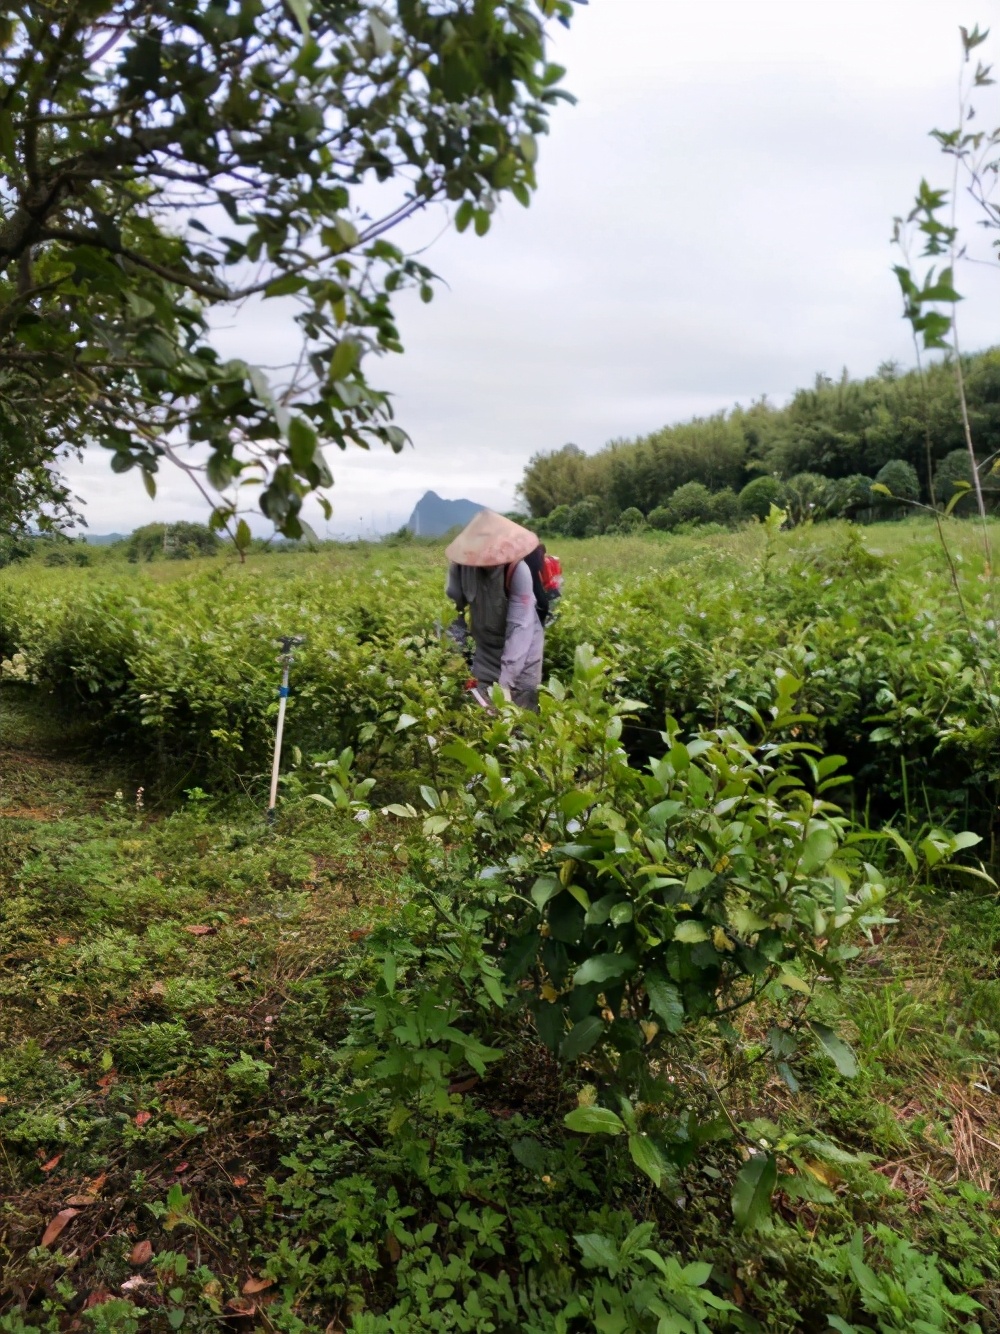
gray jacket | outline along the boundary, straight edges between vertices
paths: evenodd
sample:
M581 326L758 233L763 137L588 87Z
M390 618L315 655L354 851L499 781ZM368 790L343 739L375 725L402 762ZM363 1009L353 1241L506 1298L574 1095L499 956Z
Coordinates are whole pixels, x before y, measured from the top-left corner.
M505 566L483 568L450 564L446 591L461 615L468 607L475 648L472 669L477 680L484 684L498 683L509 689L515 699L536 693L542 677L544 634L537 612L531 573L522 560L513 568L508 591L505 587Z

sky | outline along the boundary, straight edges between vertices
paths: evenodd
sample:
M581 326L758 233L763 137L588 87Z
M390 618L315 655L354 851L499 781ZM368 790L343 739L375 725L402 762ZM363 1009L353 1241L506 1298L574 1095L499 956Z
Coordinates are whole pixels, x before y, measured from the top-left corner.
M765 395L779 405L818 373L868 375L885 359L912 365L913 350L891 267L899 258L890 244L893 217L908 210L921 177L946 187L951 168L928 134L954 125L960 59L959 24L993 27L995 35L981 51L1000 66L1000 0L590 0L567 32L554 28L551 56L569 70L564 83L579 103L557 107L538 162L539 189L528 211L506 201L485 238L446 232L423 257L443 280L430 306L404 293L397 307L405 351L368 368L370 381L393 392L397 420L414 440L403 454L328 451L335 478L332 521L314 518L319 535L374 535L400 527L425 489L507 510L530 456L572 442L587 450ZM153 520L205 519L207 507L186 478L164 469L156 502L147 500L138 475L111 478L105 451L95 451L69 473L85 504L90 532L124 531ZM290 323L272 301L247 309L215 333L222 353L265 364L284 361L297 345ZM1000 267L968 262L959 269L960 335L965 351L1000 343ZM437 214L414 223L397 241L417 248L442 232ZM979 122L1000 125L1000 94L995 86L979 94ZM970 254L982 258L988 249L969 216Z

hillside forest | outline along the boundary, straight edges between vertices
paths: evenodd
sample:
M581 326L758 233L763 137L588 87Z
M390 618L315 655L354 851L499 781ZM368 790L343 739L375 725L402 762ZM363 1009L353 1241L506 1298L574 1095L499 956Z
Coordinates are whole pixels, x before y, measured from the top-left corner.
M798 390L786 406L776 407L764 397L748 406L666 427L634 440L614 440L592 455L573 445L532 457L518 491L534 525L542 535L586 537L606 532L713 523L729 526L752 517L765 518L772 503L786 510L790 523L845 516L859 522L900 517L917 503L945 505L972 482L953 364L946 360L919 371L902 372L895 363L884 362L873 375L861 380L818 374L812 388ZM1000 450L1000 348L993 348L962 360L970 421L984 497L990 508L1000 503L1000 481L993 472ZM957 498L957 513L972 512L976 503L971 495Z

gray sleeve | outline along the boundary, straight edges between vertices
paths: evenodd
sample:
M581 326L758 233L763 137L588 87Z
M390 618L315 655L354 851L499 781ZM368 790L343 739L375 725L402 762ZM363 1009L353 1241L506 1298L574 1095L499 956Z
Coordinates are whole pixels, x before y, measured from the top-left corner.
M446 586L446 596L453 601L460 612L464 609L467 604L462 589L461 577L458 565L450 561Z
M511 688L518 679L532 651L536 635L537 614L531 572L522 560L516 566L511 579L508 598L505 640L502 657L499 684Z

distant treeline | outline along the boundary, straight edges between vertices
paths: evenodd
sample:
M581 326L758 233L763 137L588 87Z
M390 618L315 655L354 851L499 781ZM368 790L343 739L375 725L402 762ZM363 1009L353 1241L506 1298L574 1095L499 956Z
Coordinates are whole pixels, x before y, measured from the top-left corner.
M768 514L771 502L787 509L791 520L848 516L864 520L901 517L907 507L884 495L883 486L899 501L946 504L972 477L965 441L955 365L933 364L922 377L888 362L867 380L818 376L812 389L799 390L788 405L778 409L765 401L663 429L634 441L615 440L591 456L572 445L531 459L519 488L535 528L547 535L589 536L604 532L711 522L728 524ZM991 508L1000 502L1000 482L990 471L1000 451L1000 347L962 359L971 429L984 491ZM968 513L972 498L962 498L956 509ZM927 439L933 464L928 476Z

